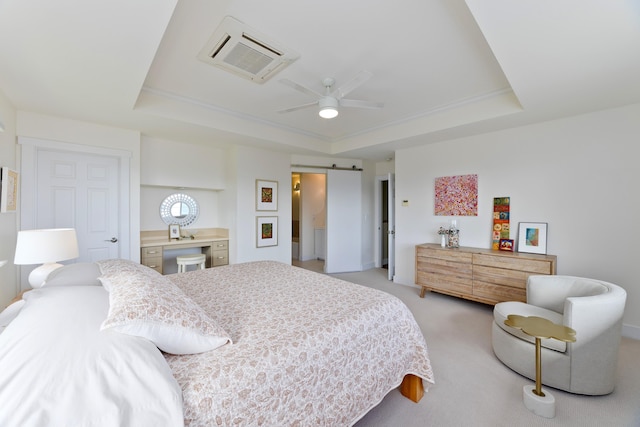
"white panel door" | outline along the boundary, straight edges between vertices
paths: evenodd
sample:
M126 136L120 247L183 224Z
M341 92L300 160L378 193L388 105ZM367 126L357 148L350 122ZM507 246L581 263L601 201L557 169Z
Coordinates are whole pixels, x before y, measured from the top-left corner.
M387 199L388 233L388 280L393 280L395 273L395 176L393 173L389 173L387 183L388 189L387 187L388 201Z
M36 201L37 208L35 228L75 228L77 232L80 256L76 261L88 262L104 259L120 257L119 228L119 159L115 157L92 154L61 151L38 150L37 158Z
M337 170L327 170L327 205L325 273L332 273L362 271L361 240L362 227L361 208L362 189L361 184L361 172Z

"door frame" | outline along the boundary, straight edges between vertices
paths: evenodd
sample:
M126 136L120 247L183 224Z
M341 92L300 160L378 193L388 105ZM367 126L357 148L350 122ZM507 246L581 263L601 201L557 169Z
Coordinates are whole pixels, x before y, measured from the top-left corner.
M39 150L56 151L63 151L75 153L114 157L119 158L119 224L120 258L130 259L130 226L131 222L130 213L130 172L131 152L115 149L34 138L26 137L18 137L18 143L21 148L20 153L21 176L20 181L20 209L19 230L33 229L36 223L37 155ZM21 267L21 283L26 283L27 269Z
M382 268L382 244L383 240L382 219L382 183L389 180L389 174L376 176L375 182L374 201L374 219L375 223L374 254L374 264L376 268ZM395 232L395 218L393 218L393 224L389 224L389 229L393 229ZM393 200L388 200L389 208L391 208L391 204L396 202ZM390 251L389 256L395 256ZM388 198L392 198L390 194Z

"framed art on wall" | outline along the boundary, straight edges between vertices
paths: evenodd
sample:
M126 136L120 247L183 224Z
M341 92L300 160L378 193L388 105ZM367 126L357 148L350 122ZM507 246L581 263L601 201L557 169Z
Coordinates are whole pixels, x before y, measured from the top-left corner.
M434 190L435 195L434 208L434 214L437 216L477 216L478 204L478 174L470 174L466 175L441 177L436 178Z
M277 211L278 183L274 181L256 179L256 211Z
M3 167L1 173L0 205L0 212L15 212L17 208L18 184L18 172L12 170L7 167Z
M532 253L537 254L547 254L547 223L519 222L518 241L518 252Z
M263 247L276 246L278 245L278 216L258 216L257 219L257 227L256 231L257 239L257 248Z

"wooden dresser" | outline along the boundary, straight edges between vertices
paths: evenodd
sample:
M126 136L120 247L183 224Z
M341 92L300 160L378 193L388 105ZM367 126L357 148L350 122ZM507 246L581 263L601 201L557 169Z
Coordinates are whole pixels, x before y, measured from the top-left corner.
M462 247L454 249L444 248L437 244L422 244L416 246L416 283L422 287L420 296L424 298L424 292L428 290L489 304L495 304L502 301L526 301L526 282L529 275L556 275L557 256L553 255L541 255L516 252L498 251L480 248Z
M206 260L205 264L207 268L227 265L229 261L228 230L218 228L214 229L188 229L184 232L195 234L195 239L188 238L179 240L175 239L172 240L168 239L168 231L163 230L141 231L141 264L148 266L163 274L167 271L163 266L164 259L170 256L169 251L180 249L199 248L206 256Z

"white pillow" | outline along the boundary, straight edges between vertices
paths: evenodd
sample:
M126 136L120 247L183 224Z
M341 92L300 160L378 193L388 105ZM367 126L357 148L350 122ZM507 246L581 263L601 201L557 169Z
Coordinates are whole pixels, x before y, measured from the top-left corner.
M122 334L100 331L100 325L107 315L109 295L103 288L98 286L61 286L31 290L26 294L24 304L19 314L0 335L0 426L136 426L183 425L182 392L161 352L147 340Z
M62 266L51 272L42 285L42 287L60 286L77 286L84 285L101 286L99 279L101 272L97 264L90 262L81 262Z
M163 275L153 276L125 272L100 278L106 288L110 289L110 305L108 317L101 326L102 331L110 329L118 332L147 338L163 351L172 354L193 354L213 350L232 341L226 331L207 315L203 309L187 296L174 284Z
M10 305L0 313L0 333L4 332L3 331L19 313L21 309L25 302L22 298Z

